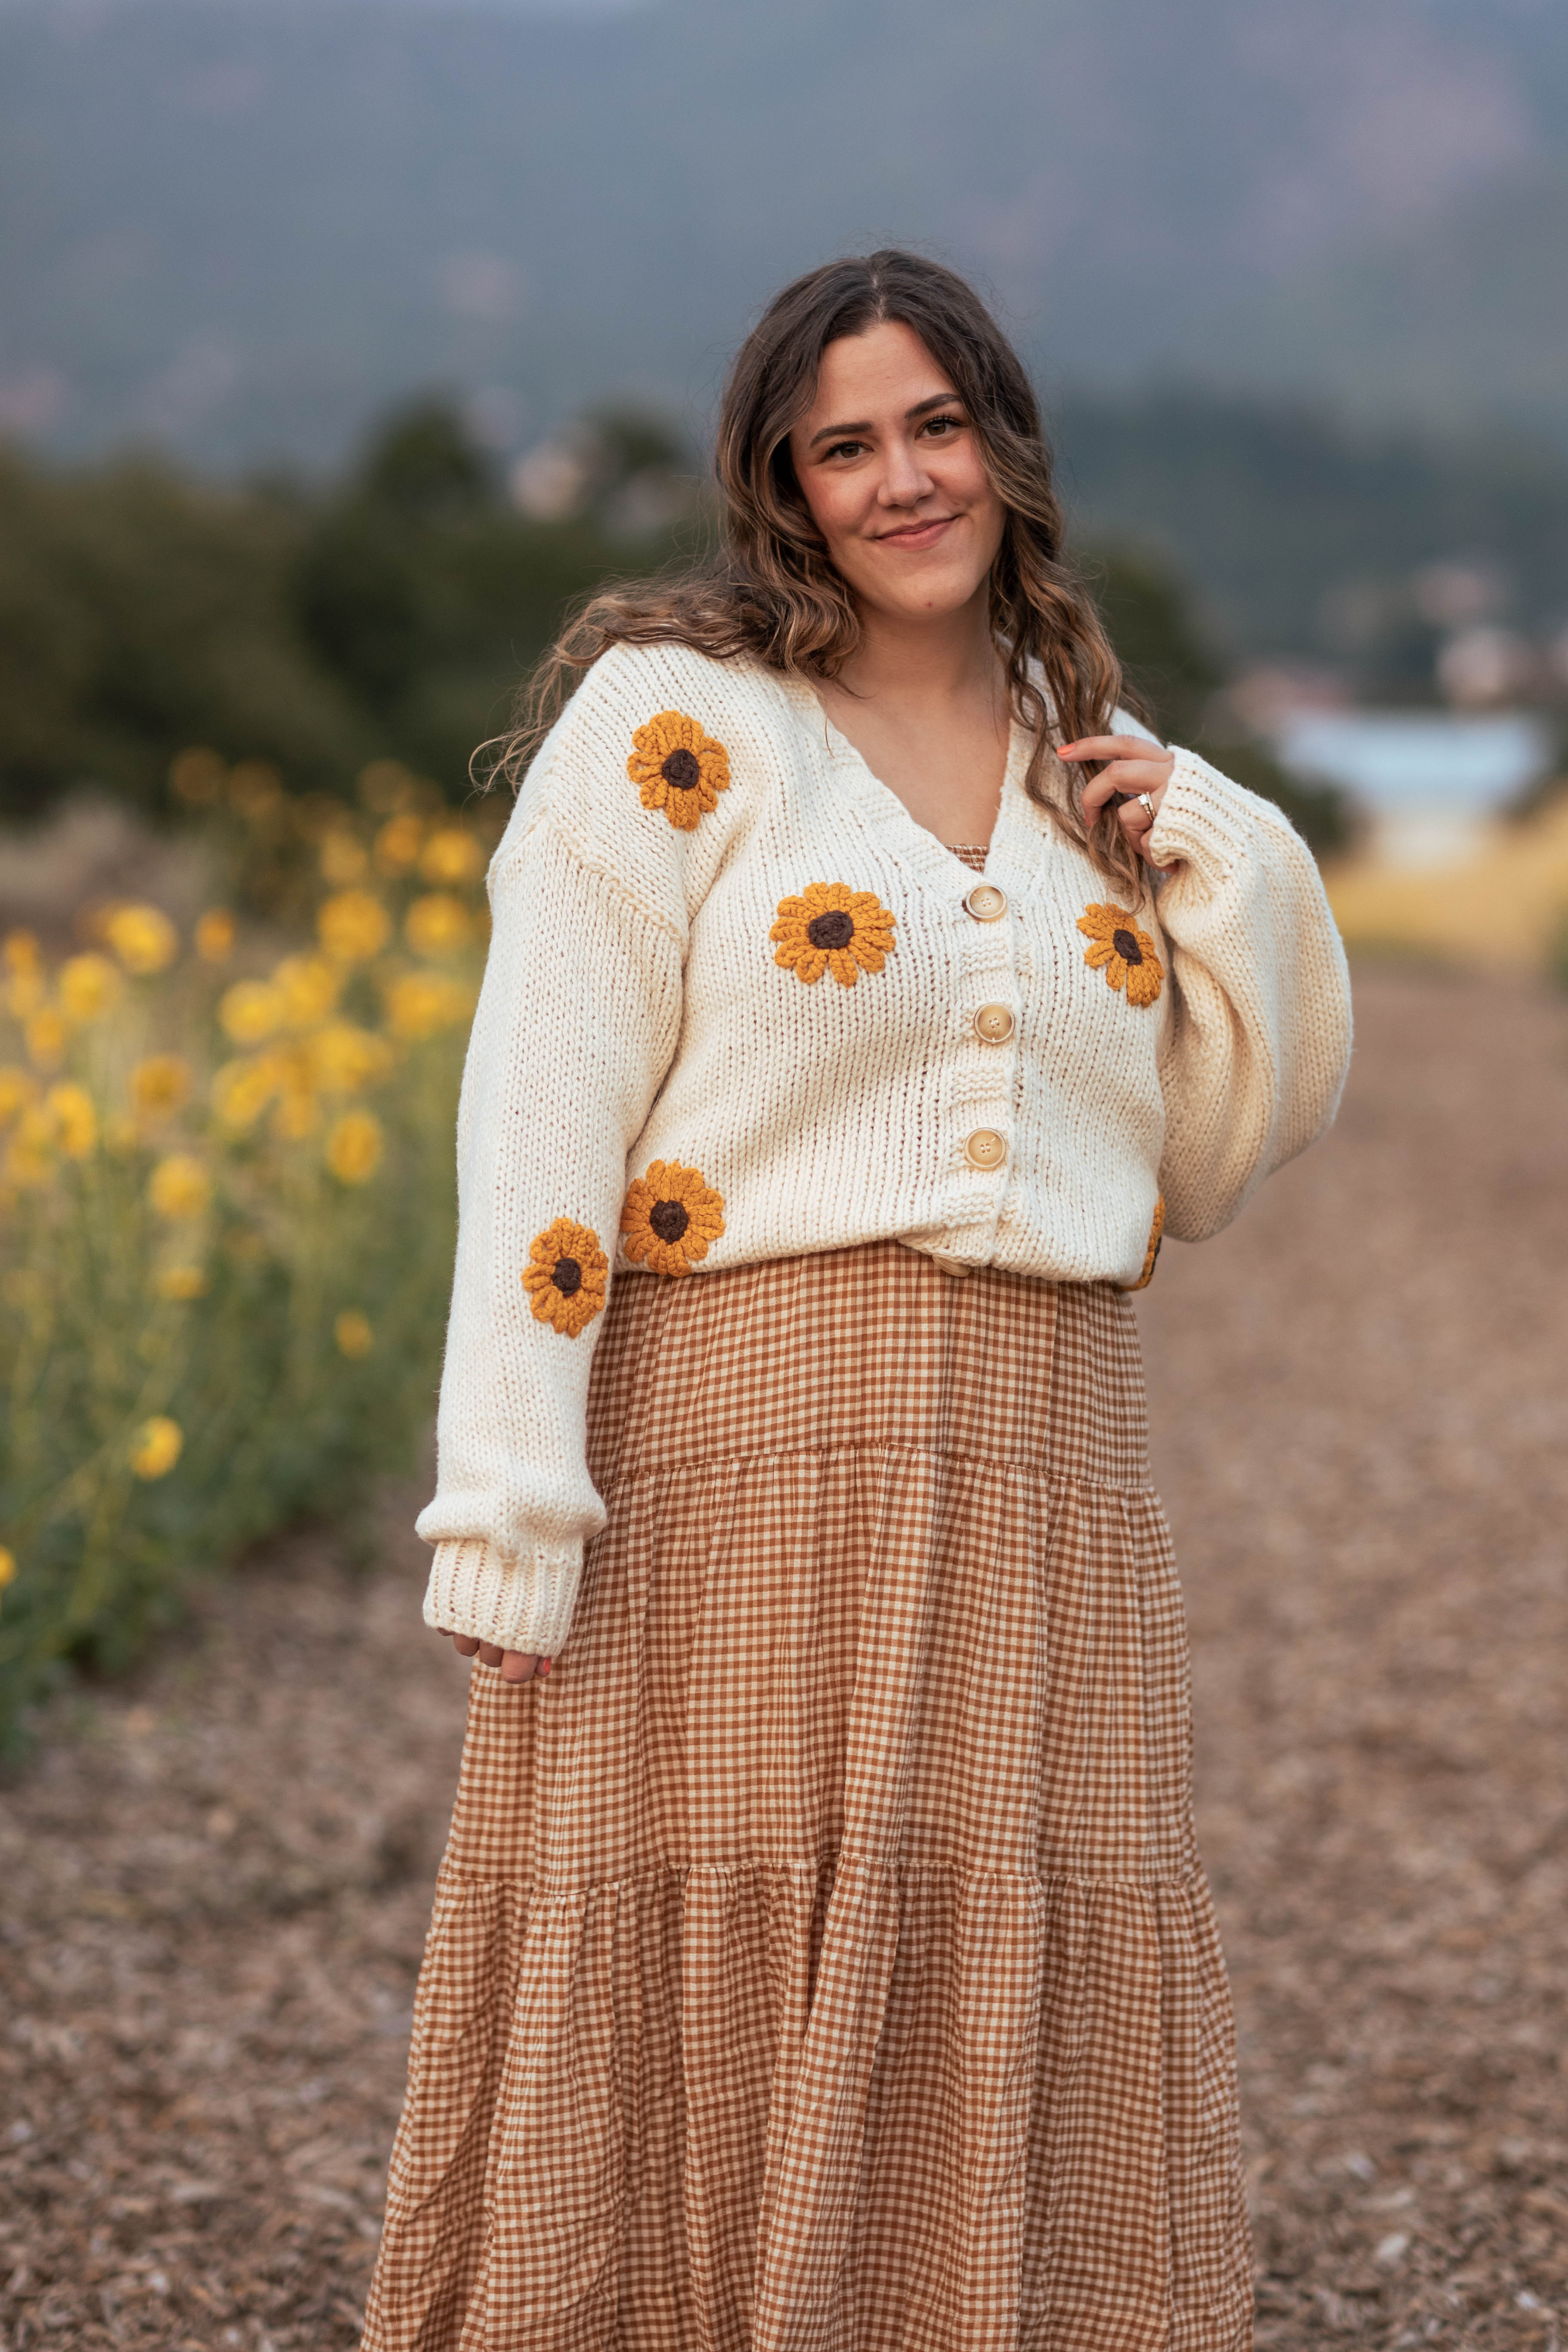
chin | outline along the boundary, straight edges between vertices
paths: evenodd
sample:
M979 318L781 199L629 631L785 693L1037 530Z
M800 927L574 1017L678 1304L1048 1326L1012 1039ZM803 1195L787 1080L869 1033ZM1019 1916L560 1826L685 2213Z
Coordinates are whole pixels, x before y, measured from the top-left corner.
M955 579L949 575L940 575L930 580L907 579L894 585L889 583L880 601L885 608L904 617L939 619L961 611L970 604L983 583L969 578Z

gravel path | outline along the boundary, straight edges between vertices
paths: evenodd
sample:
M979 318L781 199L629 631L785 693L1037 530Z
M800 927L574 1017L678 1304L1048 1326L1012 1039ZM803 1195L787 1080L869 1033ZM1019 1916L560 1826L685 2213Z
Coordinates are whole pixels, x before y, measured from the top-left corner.
M1568 1467L1563 1441L1568 1007L1524 986L1378 971L1360 975L1361 1055L1334 1139L1273 1182L1237 1227L1201 1251L1169 1249L1143 1305L1161 1475L1184 1559L1195 1643L1201 1824L1236 1979L1259 2256L1259 2344L1292 2352L1331 2344L1563 2350L1568 2332L1568 2097L1564 2094L1568 1790L1563 1761ZM360 1576L322 1539L298 1538L250 1566L134 1682L61 1700L28 1770L0 1794L0 2352L37 2346L342 2352L354 2342L400 2085L411 1990L459 1738L465 1670L416 1623L422 1559L396 1496Z

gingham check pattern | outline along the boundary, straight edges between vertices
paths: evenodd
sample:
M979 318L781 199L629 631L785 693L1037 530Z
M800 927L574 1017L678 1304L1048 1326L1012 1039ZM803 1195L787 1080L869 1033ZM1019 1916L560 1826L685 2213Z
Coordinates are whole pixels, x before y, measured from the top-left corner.
M364 2345L376 2352L1240 2352L1251 2340L1249 2257L1238 2166L1229 1995L1191 1823L1187 1644L1167 1533L1147 1475L1142 1370L1131 1309L1109 1286L1054 1286L990 1270L959 1280L893 1242L677 1281L622 1278L595 1367L589 1442L610 1522L590 1553L575 1625L548 1684L510 1690L478 1669L460 1789L419 1991L411 2072Z

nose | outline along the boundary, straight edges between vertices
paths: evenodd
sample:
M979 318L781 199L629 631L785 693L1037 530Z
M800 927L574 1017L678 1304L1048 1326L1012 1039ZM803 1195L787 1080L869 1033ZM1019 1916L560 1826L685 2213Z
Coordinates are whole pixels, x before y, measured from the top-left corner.
M903 507L914 505L935 488L931 477L920 463L915 446L911 440L897 437L889 445L881 480L878 491L879 502L884 506Z

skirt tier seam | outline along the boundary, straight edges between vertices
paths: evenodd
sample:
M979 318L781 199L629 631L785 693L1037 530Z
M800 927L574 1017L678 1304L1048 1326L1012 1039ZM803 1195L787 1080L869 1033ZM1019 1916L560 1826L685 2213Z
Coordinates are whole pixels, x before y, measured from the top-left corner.
M955 1447L922 1447L879 1439L830 1445L809 1445L766 1451L686 1457L622 1475L604 1483L598 1490L606 1507L617 1496L690 1471L744 1469L795 1461L850 1459L859 1456L956 1465L977 1471L1015 1473L1031 1478L1046 1488L1079 1488L1157 1501L1157 1490L1152 1479L1122 1481L1055 1469L1019 1457L989 1455Z
M752 1858L725 1863L662 1863L617 1877L586 1878L558 1884L546 1877L525 1879L447 1864L441 1874L442 1884L475 1889L510 1888L548 1900L560 1900L594 1893L648 1886L674 1878L764 1872L816 1880L830 1866L837 1876L857 1868L900 1876L942 1875L988 1885L1010 1884L1025 1890L1047 1890L1063 1887L1145 1894L1166 1890L1188 1891L1205 1882L1201 1862L1183 1869L1134 1877L1071 1871L1036 1873L974 1868L956 1864L916 1861L879 1862L829 1857L824 1862L771 1862Z

